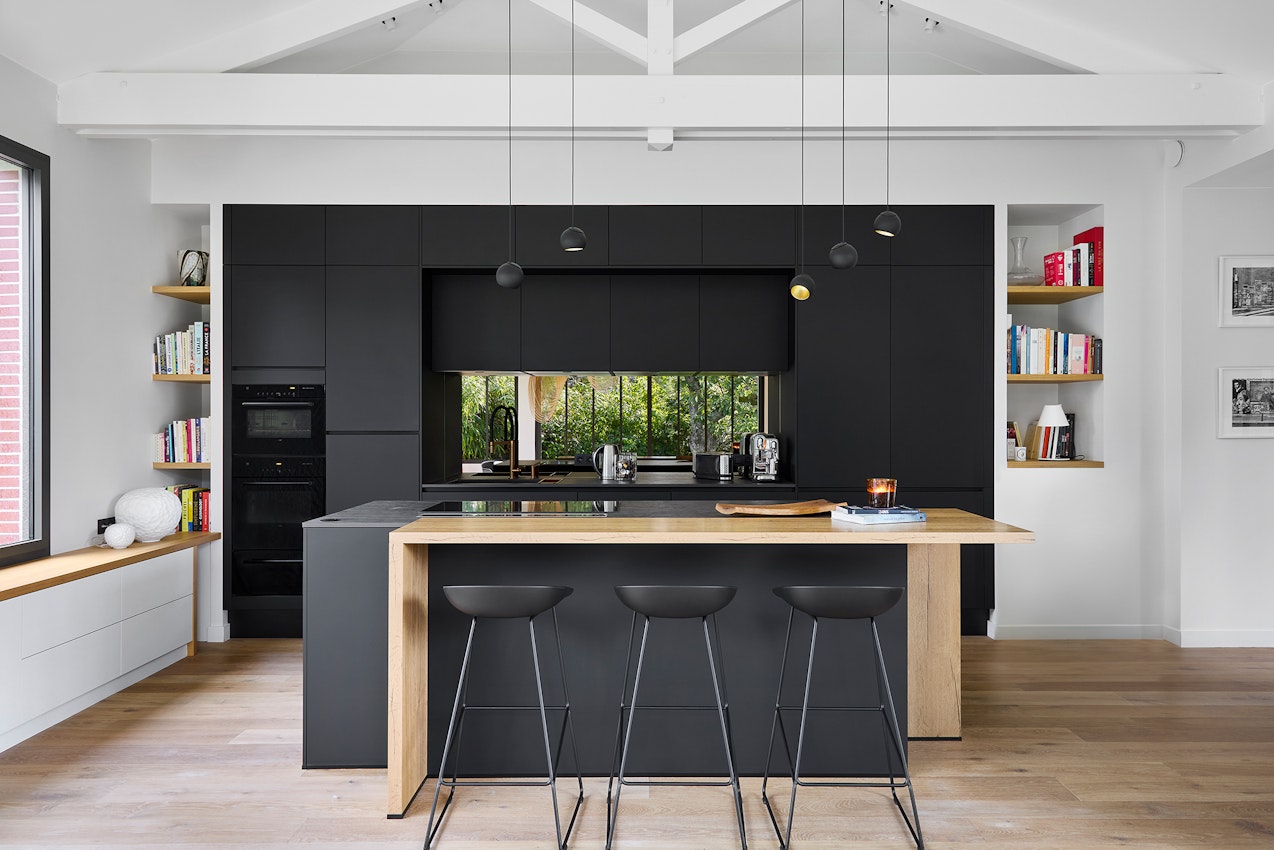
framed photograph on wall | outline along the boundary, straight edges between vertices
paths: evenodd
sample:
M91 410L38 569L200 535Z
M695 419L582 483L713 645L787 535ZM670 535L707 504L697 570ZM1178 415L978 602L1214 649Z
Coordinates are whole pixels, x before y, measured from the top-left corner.
M1221 367L1219 371L1219 427L1218 436L1222 438L1274 438L1274 368L1231 368Z
M1274 256L1221 256L1220 261L1219 288L1219 326L1224 327L1274 327Z

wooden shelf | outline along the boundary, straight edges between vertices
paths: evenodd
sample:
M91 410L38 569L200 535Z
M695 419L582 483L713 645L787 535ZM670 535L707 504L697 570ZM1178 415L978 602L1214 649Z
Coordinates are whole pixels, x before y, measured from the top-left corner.
M1088 460L1054 461L1026 460L1028 461L1007 461L1009 468L1068 468L1097 469L1104 468L1104 462Z
M1104 374L1082 374L1066 375L1044 374L1008 374L1007 381L1011 384L1056 384L1100 381L1104 379Z
M1042 286L1008 286L1008 304L1037 305L1056 305L1103 293L1105 287L1077 286L1049 287Z
M195 383L210 383L211 376L206 374L195 375L181 374L152 374L152 380L157 381Z
M153 462L152 467L157 470L211 470L211 462Z
M210 304L210 298L211 288L207 286L152 286L151 289L153 293L167 296L194 303L205 305Z

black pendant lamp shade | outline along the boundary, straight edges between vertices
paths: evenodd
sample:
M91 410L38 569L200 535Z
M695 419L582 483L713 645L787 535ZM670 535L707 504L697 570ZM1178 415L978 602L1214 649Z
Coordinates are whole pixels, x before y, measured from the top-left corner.
M560 236L560 244L563 250L569 252L576 252L584 250L587 244L587 237L584 231L577 226L572 225L565 229Z
M511 260L501 265L497 270L496 275L496 281L499 286L509 289L516 289L520 287L524 279L524 272L521 266L517 263Z
M800 301L807 300L811 295L815 286L815 282L812 276L806 273L800 273L793 278L790 284L789 292L794 299Z
M891 237L895 236L901 231L901 221L899 216L891 210L887 209L877 215L874 224L874 228L875 232L881 235Z
M854 246L846 242L842 241L833 246L829 252L829 263L834 269L845 270L854 268L858 261L858 252Z

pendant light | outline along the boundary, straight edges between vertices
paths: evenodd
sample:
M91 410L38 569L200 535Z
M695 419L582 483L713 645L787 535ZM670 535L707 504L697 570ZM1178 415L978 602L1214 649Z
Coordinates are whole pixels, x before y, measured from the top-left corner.
M885 130L886 156L886 209L877 215L874 224L874 231L882 236L893 237L901 230L901 221L899 216L889 208L890 142L890 34L891 3L887 0L881 0L886 20L886 126Z
M570 0L571 4L571 16L570 20L571 32L571 156L570 225L561 234L559 240L562 249L567 252L580 252L587 246L587 237L583 229L575 225L575 45L574 0Z
M512 0L508 0L508 173L509 259L496 270L496 284L508 289L518 289L524 280L524 270L514 259L515 253L515 234L514 209L512 195Z
M798 265L799 273L791 280L789 288L790 295L796 300L801 301L809 299L815 286L814 278L804 271L805 211L805 171L804 167L805 145L805 11L804 0L801 0L801 47L800 146L800 209L798 223L799 232L798 247Z
M841 142L841 186L842 190L841 221L842 227L841 240L829 250L829 263L834 269L845 270L854 268L858 261L858 250L846 241L846 207L845 186L846 182L845 149L846 130L845 101L846 57L846 39L845 2L840 3L842 13L841 32L842 39L841 118L842 135Z

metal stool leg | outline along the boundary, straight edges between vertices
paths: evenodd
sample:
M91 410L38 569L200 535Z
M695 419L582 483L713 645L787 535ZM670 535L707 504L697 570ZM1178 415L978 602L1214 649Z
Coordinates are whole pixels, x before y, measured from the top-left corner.
M450 788L448 797L441 812L436 812L445 770L457 724L457 719L461 712L462 698L468 678L471 655L477 619L472 618L465 650L460 677L441 760L427 828L427 835L424 845L424 850L428 849L454 796L454 784ZM437 813L437 823L435 826L435 813Z
M746 835L739 781L735 766L731 744L731 737L722 696L723 687L713 655L713 648L708 626L708 617L702 619L704 637L721 727L731 785L734 797L742 850L747 850ZM715 628L715 615L713 615L714 624Z
M783 831L778 822L767 790L774 745L775 732L778 731L782 738L784 749L789 767L793 765L794 761L781 712L782 696L795 613L795 609L790 609L782 655L771 730L764 767L761 797L769 815L781 847L784 847Z
M873 616L870 623L879 673L884 686L885 708L885 720L891 734L893 743L901 764L906 786L909 794L913 817L909 818L896 793L896 786L891 781L891 793L895 802L917 845L918 850L923 850L923 839L913 785L910 776L891 690L886 670L877 627Z
M556 765L548 727L547 716L535 629L534 618L529 618L528 625L532 657L536 680L537 693L548 775L548 784L553 805L554 818L557 841L557 847L561 850L565 849L578 812L578 803L564 836L562 829L556 784L557 776ZM569 701L565 711L569 713Z
M612 779L616 781L613 807L608 803L608 819L605 848L611 850L617 818L619 801L623 786L633 721L635 717L640 680L649 630L650 619L645 616L644 620L631 700L628 710L628 720L624 734L618 772ZM622 719L623 703L621 697L621 717Z
M566 835L568 840L584 796L581 765L579 759L579 751L576 739L568 689L558 621L556 615L556 608L551 609L563 696L565 706L562 729L559 734L558 752L555 757L559 762L566 737L569 731L572 755L576 767L578 796L571 822L567 828Z

